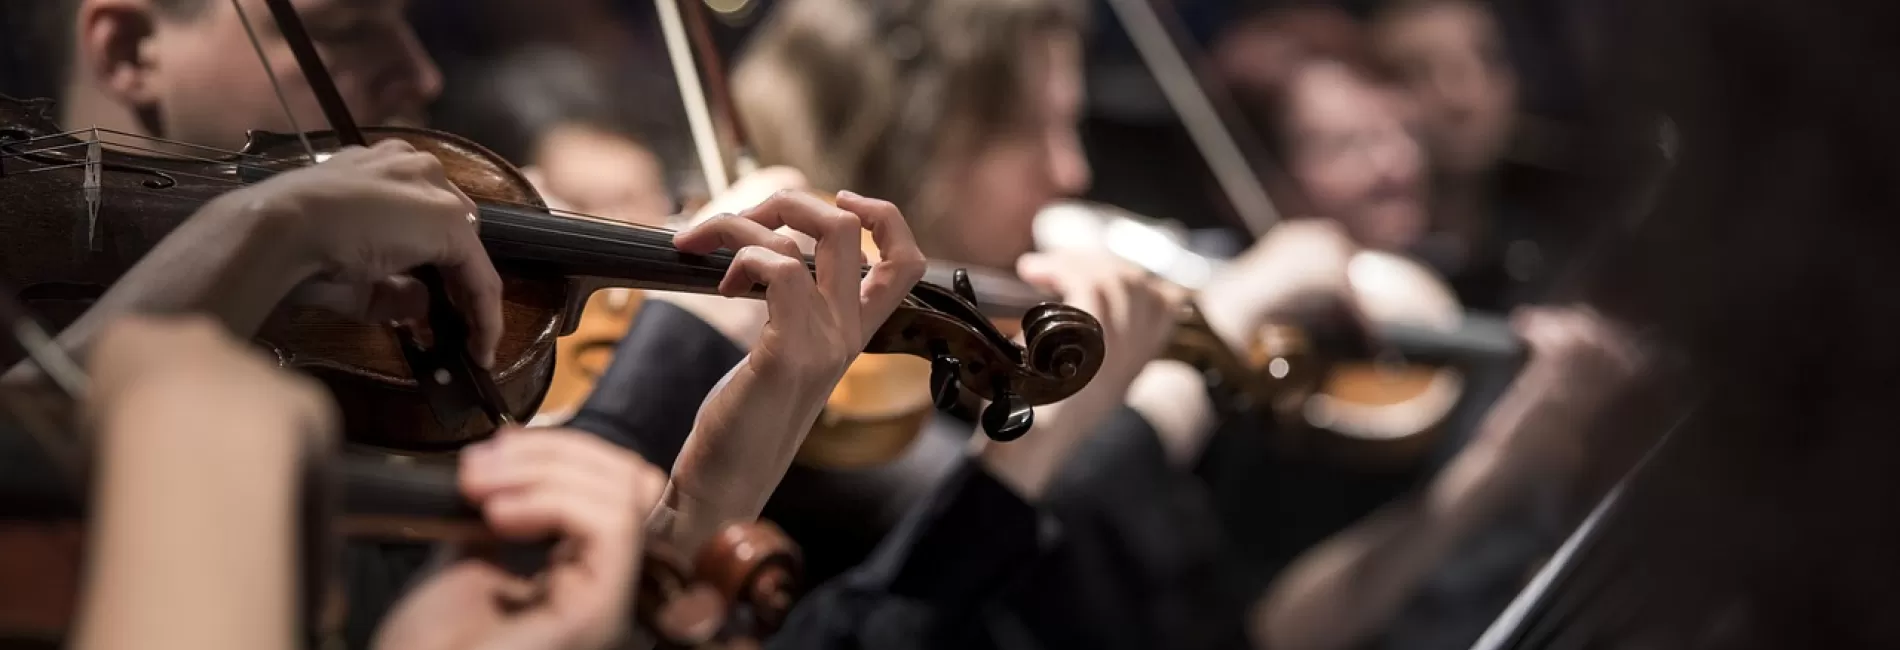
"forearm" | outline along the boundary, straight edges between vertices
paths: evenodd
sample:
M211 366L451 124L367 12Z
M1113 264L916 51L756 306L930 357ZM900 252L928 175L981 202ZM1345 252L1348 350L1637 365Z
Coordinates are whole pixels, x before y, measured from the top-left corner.
M1504 506L1507 495L1496 467L1497 455L1487 448L1468 448L1421 493L1389 506L1306 552L1278 577L1255 608L1249 627L1256 646L1276 650L1325 650L1355 647L1385 627L1399 612L1436 567Z
M269 417L202 418L197 414L162 415L169 403L151 398L108 415L95 496L88 575L76 648L134 648L210 650L292 648L296 637L294 584L295 520L301 450L295 447L298 436L258 430L255 424L273 422ZM147 422L193 422L208 428L190 432L154 430Z
M728 522L756 520L787 470L822 408L829 384L773 378L761 375L749 357L733 369L709 397L683 446L654 519L654 530L679 548L696 548Z
M1127 398L1127 405L1141 415L1154 429L1172 465L1185 470L1197 462L1219 420L1204 377L1198 370L1185 363L1168 360L1159 360L1150 363L1131 385Z
M178 227L122 277L78 319L59 333L57 341L63 349L82 357L103 325L129 314L199 312L212 315L239 336L249 336L257 330L268 315L297 284L317 270L296 261L306 258L297 251L295 215L215 201ZM8 378L30 377L38 371L30 364L22 364L9 371Z

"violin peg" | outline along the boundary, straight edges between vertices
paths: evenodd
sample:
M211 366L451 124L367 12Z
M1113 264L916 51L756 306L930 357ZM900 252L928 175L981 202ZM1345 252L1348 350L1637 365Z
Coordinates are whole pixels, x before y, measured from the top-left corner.
M977 298L967 270L962 268L958 268L953 273L952 290L960 297L973 304L977 304Z
M957 406L960 396L959 379L962 364L957 358L946 356L939 356L932 360L932 369L930 381L934 407L940 410L947 410Z
M1006 391L999 391L995 400L982 412L981 423L986 434L992 439L999 442L1008 442L1020 438L1032 428L1034 420L1034 412L1032 406L1019 395Z

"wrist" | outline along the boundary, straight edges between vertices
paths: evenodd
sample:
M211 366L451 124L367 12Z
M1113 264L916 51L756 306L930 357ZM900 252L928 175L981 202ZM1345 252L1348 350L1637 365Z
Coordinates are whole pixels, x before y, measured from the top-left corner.
M297 284L322 273L333 264L322 253L322 247L316 243L316 233L310 228L306 210L299 202L277 195L251 196L237 192L221 199L211 207L220 218L214 218L213 228L238 238L242 252L239 258L261 262L249 268L267 269L285 284L285 294Z
M1218 420L1215 407L1202 374L1187 363L1169 360L1158 360L1149 364L1131 385L1127 395L1127 405L1141 415L1157 433L1172 462L1178 466L1190 463L1199 455Z

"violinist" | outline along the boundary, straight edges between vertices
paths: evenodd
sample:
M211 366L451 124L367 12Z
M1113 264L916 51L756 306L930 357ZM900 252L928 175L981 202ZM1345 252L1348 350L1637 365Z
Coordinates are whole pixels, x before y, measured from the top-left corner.
M1109 359L1087 390L1065 402L1039 411L1035 434L1012 444L983 446L972 470L962 459L969 423L941 422L898 461L886 467L843 472L794 467L768 510L813 555L837 548L834 566L850 566L889 525L887 516L946 475L989 474L1012 488L1018 498L1055 514L1064 531L1060 552L1038 567L1034 590L1020 595L1006 622L959 630L958 642L985 648L1003 642L988 635L996 628L1028 625L1037 643L1059 647L1176 646L1191 639L1212 644L1242 642L1242 604L1222 599L1211 581L1219 570L1199 555L1191 566L1173 561L1217 542L1220 533L1185 469L1196 462L1218 418L1201 375L1181 365L1153 361L1173 328L1181 295L1128 265L1095 255L1031 256L1031 221L1044 204L1085 190L1090 175L1075 133L1082 95L1081 34L1086 15L1077 4L1062 2L989 2L876 3L845 0L800 0L776 5L734 73L736 107L762 163L796 167L820 186L873 187L902 206L932 257L1020 274L1057 291L1066 303L1093 309L1109 336ZM1255 326L1304 302L1306 255L1347 257L1350 242L1326 223L1309 221L1275 231L1198 305L1237 348ZM672 348L679 365L695 365L684 354L735 357L740 350L679 315L669 316L675 331L699 331L706 344ZM660 346L641 337L662 327L644 314L620 354ZM1102 566L1095 557L1168 558L1145 566ZM899 505L858 495L894 495ZM653 335L652 342L675 342L682 337ZM847 114L854 119L835 123L824 116ZM591 428L589 409L575 422Z
M791 251L767 239L733 271L764 285L780 280L760 311L787 315L754 332L761 343L751 351L759 362L738 364L720 400L696 421L687 413L698 444L683 455L674 479L707 487L675 490L654 525L679 547L692 547L727 521L750 519L777 479L769 468L791 450L778 443L760 460L746 461L747 439L792 440L809 428L807 399L822 399L837 378L824 376L848 360L916 280L918 260L904 255L909 237L890 205L858 197L839 200L852 213L811 201L780 202L750 211L747 216L806 231L820 242L846 231L854 249L863 226L870 226L883 245L888 269L873 273L862 306L855 300L825 298L822 313L807 275L787 276L778 256ZM68 94L79 103L66 109L68 120L98 116L105 126L137 135L163 135L171 148L231 142L249 125L282 125L282 110L213 104L188 89L216 75L265 93L270 85L262 71L231 68L233 56L213 57L199 50L202 43L247 43L237 10L230 3L127 3L86 1L63 6L74 24ZM390 3L307 2L317 38L337 64L347 102L367 115L398 122L411 118L411 107L437 92L434 66L413 45L401 12ZM357 590L348 631L353 645L363 646L389 599L424 560L425 549L351 547L352 587ZM335 174L363 156L410 154L397 145L380 145L360 154L347 151L313 168L283 175L246 191L287 191L304 180ZM754 235L742 219L726 219L680 241L696 246L744 248ZM328 209L347 208L354 186L328 181L310 184L326 212L308 215L311 223L324 223ZM223 239L174 238L166 245L188 252L207 246L240 243L256 233L237 231ZM665 399L665 379L648 386L622 385L625 394ZM298 123L322 124L306 102L291 101ZM136 311L154 289L122 291L130 297L119 311ZM411 170L411 182L438 179L442 172L425 164ZM240 335L257 324L247 317L226 322ZM264 36L265 49L282 55L282 37ZM468 234L476 228L459 209L453 221ZM410 286L409 280L369 275L379 284ZM490 313L470 313L470 323L489 323ZM845 296L843 287L826 285L825 296ZM246 264L275 263L278 259L246 257ZM465 310L480 304L455 296ZM298 95L301 87L287 83L286 95ZM254 22L262 9L247 1ZM160 305L165 310L191 309L186 305ZM724 432L746 427L745 438ZM715 380L735 366L716 368ZM583 444L563 437L556 445ZM94 320L103 321L111 312L99 311ZM855 250L848 256L854 268L859 257ZM475 340L492 341L486 329Z
M1513 55L1491 3L1468 0L1402 0L1386 3L1370 22L1370 45L1379 65L1391 72L1412 108L1414 129L1427 157L1433 187L1429 201L1437 240L1426 257L1444 270L1468 305L1487 310L1503 310L1533 298L1548 287L1575 252L1570 244L1587 238L1568 223L1570 210L1559 209L1568 169L1574 166L1573 144L1557 124L1520 109L1522 91Z
M1583 306L1522 307L1513 327L1531 349L1529 365L1514 375L1477 375L1478 396L1453 417L1448 460L1422 477L1422 488L1380 477L1305 470L1282 479L1303 493L1332 490L1369 495L1350 512L1321 512L1298 496L1262 503L1278 519L1344 519L1350 526L1303 530L1285 545L1293 555L1269 560L1282 565L1252 616L1252 636L1265 647L1346 649L1376 639L1398 648L1469 644L1503 605L1538 555L1554 548L1568 520L1569 487L1591 450L1576 413L1594 411L1639 371L1643 357L1621 329ZM1267 12L1234 29L1219 55L1234 84L1287 167L1281 196L1336 219L1365 247L1419 252L1423 258L1445 264L1448 258L1432 255L1434 238L1474 236L1455 220L1447 224L1431 206L1431 163L1454 154L1431 155L1408 131L1405 97L1383 80L1355 23L1336 10L1304 8ZM1496 148L1501 107L1489 96L1470 116L1480 124L1440 124L1432 133L1458 134L1468 157ZM1476 280L1457 284L1463 298L1485 305L1508 299L1499 283ZM1453 277L1497 276L1446 264ZM1441 105L1432 117L1444 122L1455 108ZM1325 291L1349 292L1338 284Z
M309 381L271 366L231 337L212 319L190 317L118 319L102 331L89 365L93 382L85 411L99 423L89 570L73 645L82 648L297 648L296 557L303 471L335 451L338 419L328 398ZM623 633L642 546L641 523L662 496L663 473L634 454L576 431L512 431L472 449L460 463L461 487L496 532L510 539L559 535L578 552L550 566L549 593L517 610L498 610L499 597L522 587L483 561L459 560L419 584L382 627L379 646L422 650L498 646L555 649L605 648ZM586 462L556 462L560 453L586 453ZM548 443L564 436L592 446L562 447Z

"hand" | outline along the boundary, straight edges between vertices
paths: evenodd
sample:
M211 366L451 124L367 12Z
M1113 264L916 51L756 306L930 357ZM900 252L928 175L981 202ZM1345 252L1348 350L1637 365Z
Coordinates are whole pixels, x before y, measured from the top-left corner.
M287 173L221 198L290 225L289 236L302 243L299 264L282 266L303 268L312 275L292 298L375 323L396 320L422 321L428 314L428 296L419 282L402 274L418 266L433 265L442 271L449 297L471 325L470 351L482 365L492 365L501 332L501 282L479 239L475 203L449 183L439 160L399 140L384 140L369 148L346 148L321 164Z
M1113 391L1118 395L1143 367L1159 355L1171 339L1187 294L1178 286L1158 279L1135 265L1108 253L1076 250L1026 254L1018 262L1017 274L1027 282L1058 294L1062 302L1092 314L1102 325L1106 354L1103 365L1089 385L1120 386Z
M400 601L376 634L375 647L409 650L589 650L609 647L625 634L643 549L643 525L663 491L664 474L635 454L584 432L558 429L515 429L468 448L461 456L459 479L464 496L479 506L490 529L502 539L528 541L557 537L561 540L547 572L532 584L480 559L460 559L429 578Z
M1585 306L1557 308L1526 308L1513 315L1513 327L1530 347L1530 360L1489 415L1473 445L1497 454L1503 468L1514 478L1539 477L1572 469L1583 459L1588 442L1584 437L1594 414L1601 409L1643 369L1644 355L1628 336Z
M768 317L755 347L708 398L680 455L658 528L680 547L694 548L727 522L756 518L847 368L924 273L925 264L902 214L890 203L840 191L835 208L803 191L782 191L740 215L713 218L677 235L676 244L686 252L705 253L722 248L738 250L733 265L719 287L722 295L741 296L764 284ZM816 238L816 279L791 238L773 231L783 225ZM862 271L862 230L868 227L882 255L866 274Z
M107 326L95 344L89 362L91 380L86 411L110 420L121 416L144 421L144 426L130 427L133 431L168 430L213 432L247 427L209 427L201 422L207 416L253 424L264 422L289 424L288 430L301 432L303 448L326 448L333 440L338 420L329 396L310 379L281 369L231 337L209 317L125 317ZM244 431L246 439L260 438L259 431L281 429L273 426ZM177 426L168 426L164 420L177 419ZM252 440L261 444L282 441ZM104 427L110 431L127 427Z
M1105 361L1087 386L1067 400L1037 409L1035 429L1026 438L1007 444L981 443L979 454L989 471L1027 500L1039 499L1049 482L1066 462L1071 450L1125 400L1135 379L1164 351L1178 323L1180 307L1186 299L1185 289L1156 279L1124 260L1099 252L1067 251L1049 254L1030 254L1019 260L1018 273L1025 280L1059 293L1063 302L1093 314L1103 326ZM1192 394L1205 394L1198 379L1191 383Z
M720 294L731 298L749 295L756 286L765 286L768 320L748 364L752 371L795 380L816 380L827 394L845 369L922 276L926 264L901 213L889 203L840 191L834 207L804 192L783 189L758 205L737 215L721 215L679 233L674 242L684 252L704 254L722 248L736 250L735 261L719 286ZM772 231L785 226L815 239L816 280L792 237ZM879 262L863 273L862 230L869 229L882 255Z
M1276 227L1219 273L1201 292L1198 304L1213 330L1237 350L1245 350L1256 330L1274 320L1307 321L1344 316L1358 318L1347 268L1357 249L1343 229L1330 220L1310 218L1286 222Z
M670 303L692 313L725 335L742 349L749 349L755 344L767 318L767 305L758 301L737 301L709 295L665 292L651 292L649 298ZM689 224L696 225L722 214L733 213L764 202L778 191L809 191L809 184L803 174L790 167L775 166L758 170L741 178L726 191L716 196L690 218ZM782 228L777 231L792 238L805 253L813 250L813 240L789 228Z

